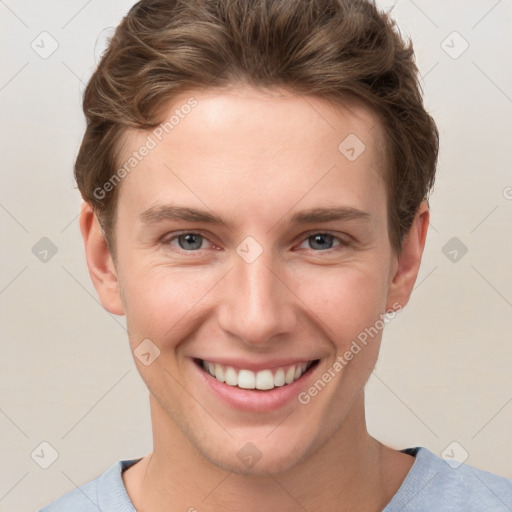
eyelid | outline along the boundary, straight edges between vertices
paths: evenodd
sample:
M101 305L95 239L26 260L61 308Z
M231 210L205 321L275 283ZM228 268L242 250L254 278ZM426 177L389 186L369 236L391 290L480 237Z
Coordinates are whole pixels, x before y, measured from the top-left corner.
M301 235L304 239L317 234L324 234L332 236L341 240L349 242L347 241L349 240L345 240L342 235L345 235L346 238L349 238L349 235L344 233L340 233L335 231L328 230L316 229L317 230L312 230Z
M199 230L183 230L177 232L167 233L160 239L160 243L164 245L170 245L170 241L171 242L184 235L191 234L195 235L199 235L206 240L211 244L215 246L216 244L210 240L209 236L206 235L203 231ZM204 249L200 249L191 251L187 251L178 247L174 248L179 252L188 254L193 253L199 253Z
M349 246L352 243L350 238L347 234L344 238L340 233L333 232L328 230L317 230L319 229L302 234L301 236L301 240L299 244L300 245L309 238L315 235L327 235L331 236L339 241L339 245L336 246L330 249L323 250L319 250L309 249L309 250L319 254L322 253L329 253L335 251L337 248Z
M338 248L349 246L352 242L339 234L328 230L320 230L316 229L302 234L300 236L299 246L309 238L315 235L327 235L331 236L339 241L339 244L330 249L322 250L308 249L316 253L329 253L334 251ZM210 239L202 230L183 230L176 232L168 233L161 238L161 243L165 245L170 245L171 242L183 235L190 234L200 235L200 236L214 246L218 245L213 242ZM176 247L175 249L182 253L200 253L203 249L189 251ZM349 235L346 235L348 239Z

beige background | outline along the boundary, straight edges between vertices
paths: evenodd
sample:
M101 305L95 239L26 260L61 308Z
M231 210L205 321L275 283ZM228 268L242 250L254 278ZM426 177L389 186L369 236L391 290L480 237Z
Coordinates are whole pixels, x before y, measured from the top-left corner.
M7 0L0 2L0 45L2 56L0 80L1 156L0 221L2 240L0 283L1 346L0 361L0 511L31 512L78 485L99 475L119 459L137 458L152 450L147 391L137 372L128 347L124 318L109 315L99 304L86 267L77 219L81 199L72 179L72 167L85 125L80 108L81 93L101 51L106 29L117 24L133 2ZM395 448L422 445L440 455L455 440L458 455L468 454L467 463L512 478L512 336L509 323L512 317L512 174L511 170L512 100L512 3L508 0L453 1L399 0L393 12L402 31L414 40L428 107L437 121L441 135L441 152L436 186L431 202L432 219L423 264L411 302L386 329L380 359L367 387L368 424L371 434ZM31 251L43 236L51 240L58 252L44 264ZM448 242L455 236L468 252L451 262ZM31 48L32 40L40 52L51 50L52 38L59 46L52 55L43 58ZM50 462L51 448L40 443L48 442L59 456L46 470L39 465ZM465 39L469 48L458 57Z

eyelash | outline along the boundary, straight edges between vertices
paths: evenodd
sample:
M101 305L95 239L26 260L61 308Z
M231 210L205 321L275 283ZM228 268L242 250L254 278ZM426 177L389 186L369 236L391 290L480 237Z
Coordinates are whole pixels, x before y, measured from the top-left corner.
M351 245L348 241L328 231L315 231L305 237L299 245L311 238L317 235L327 235L332 237L339 242L339 244L329 249L321 250L309 249L319 254L324 253L330 254L335 251L342 249ZM163 246L170 246L173 241L184 235L198 235L205 240L210 240L205 235L200 232L194 231L183 231L175 234L169 238L163 238L161 242ZM178 247L174 247L178 252L184 254L188 254L199 253L202 249L191 250L187 251Z

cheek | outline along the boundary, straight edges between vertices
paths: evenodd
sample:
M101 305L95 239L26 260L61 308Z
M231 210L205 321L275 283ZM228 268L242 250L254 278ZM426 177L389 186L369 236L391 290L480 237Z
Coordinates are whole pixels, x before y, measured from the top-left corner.
M301 297L312 313L313 317L320 319L327 336L338 346L338 350L344 350L361 332L375 324L385 310L386 300L386 283L380 270L376 264L373 268L339 268L328 272L324 269L314 275L310 274L308 278L303 280L297 294Z
M129 274L124 274L121 280L124 298L127 323L131 337L152 337L160 344L176 338L176 334L186 326L188 320L201 310L201 305L215 282L215 276L206 272L202 269L175 269L163 266L138 268L134 265Z
M136 345L144 338L152 339L161 347L170 348L191 333L201 319L205 320L218 303L219 284L224 270L194 266L179 268L161 265L137 265L131 261L130 272L123 272L120 281L123 291L126 318L132 344ZM294 293L289 298L298 315L307 317L309 323L317 326L337 347L337 351L344 351L358 334L374 324L384 310L386 302L386 279L382 263L366 260L344 266L333 267L308 265L307 269L286 273L287 287Z

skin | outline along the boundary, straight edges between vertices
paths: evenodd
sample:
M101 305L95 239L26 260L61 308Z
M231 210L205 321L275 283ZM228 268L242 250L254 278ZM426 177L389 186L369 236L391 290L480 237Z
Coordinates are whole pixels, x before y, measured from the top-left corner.
M364 406L364 387L377 361L382 330L306 406L295 400L272 412L243 412L219 400L205 387L191 358L211 359L221 355L256 361L298 356L321 361L304 382L305 391L345 352L361 332L394 306L406 306L418 273L429 221L428 205L422 202L399 255L389 243L381 127L376 117L362 106L337 107L320 98L299 96L284 90L258 90L241 85L228 91L205 90L181 95L167 105L165 119L192 95L198 104L120 183L116 233L116 258L112 257L91 207L85 204L80 219L89 271L103 306L111 313L126 316L132 352L145 339L151 339L161 354L148 366L133 358L149 391L154 443L153 452L122 474L131 501L139 511L187 510L210 511L380 511L397 491L416 459L380 443L367 433ZM171 220L148 226L139 219L142 211L160 203L199 208L223 217L229 226ZM296 212L315 207L350 206L369 213L369 220L343 220L291 226L287 221ZM350 161L337 148L348 134L355 134L367 147L356 160ZM237 246L248 236L254 237L264 252L250 264L236 253ZM261 459L249 468L236 455L248 441L261 452ZM132 131L126 138L124 158L143 144L148 134ZM170 237L182 231L202 234L197 244ZM335 237L315 244L314 234L327 232Z

